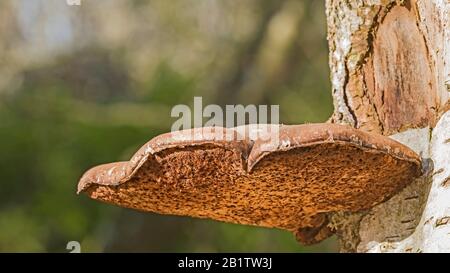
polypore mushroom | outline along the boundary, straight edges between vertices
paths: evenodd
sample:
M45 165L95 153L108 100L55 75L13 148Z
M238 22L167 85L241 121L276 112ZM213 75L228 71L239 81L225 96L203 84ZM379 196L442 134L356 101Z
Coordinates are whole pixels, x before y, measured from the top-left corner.
M272 130L263 137L256 137L251 133L254 128L250 126L231 128L206 128L189 130L161 135L148 142L128 162L118 162L97 166L86 172L79 182L78 191L87 193L91 198L129 208L150 212L208 218L227 222L284 229L294 232L302 243L313 243L328 237L331 233L327 226L326 213L341 211L359 211L368 209L392 196L421 174L421 161L417 154L405 146L387 137L357 130L347 126L331 124L308 124L288 126L272 126Z

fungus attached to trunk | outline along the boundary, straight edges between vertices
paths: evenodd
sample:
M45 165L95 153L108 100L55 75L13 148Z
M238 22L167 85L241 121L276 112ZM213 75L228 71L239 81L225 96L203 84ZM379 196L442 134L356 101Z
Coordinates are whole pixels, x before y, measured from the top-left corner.
M208 218L227 222L285 229L295 233L302 243L314 243L327 237L332 233L327 226L326 213L341 211L359 211L368 209L397 193L421 173L420 158L409 148L387 137L363 132L350 127L332 124L309 124L288 126L272 126L272 132L262 138L254 137L247 132L255 129L250 126L233 128L205 128L177 132L177 138L171 133L158 136L147 143L129 161L106 164L95 167L85 173L78 184L78 192L84 192L92 198L121 206L150 212Z

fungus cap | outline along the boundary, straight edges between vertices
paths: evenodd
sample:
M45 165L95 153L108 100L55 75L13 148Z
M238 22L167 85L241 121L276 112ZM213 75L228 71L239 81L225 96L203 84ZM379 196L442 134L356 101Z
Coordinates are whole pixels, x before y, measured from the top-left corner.
M200 128L165 134L156 137L143 146L129 161L101 165L88 170L82 177L78 186L78 192L84 192L91 198L128 208L151 212L207 218L227 222L284 229L294 232L302 243L314 243L328 237L332 232L327 226L326 213L341 211L359 211L368 209L386 200L422 174L420 157L407 147L387 137L360 131L347 126L331 124L307 124L290 126L276 125L266 126L254 125L232 128ZM263 138L254 133L268 127Z

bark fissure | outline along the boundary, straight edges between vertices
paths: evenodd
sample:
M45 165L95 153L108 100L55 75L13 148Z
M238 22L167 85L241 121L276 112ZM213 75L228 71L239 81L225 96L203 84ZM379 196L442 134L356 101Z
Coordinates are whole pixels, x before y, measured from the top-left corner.
M446 225L450 223L450 216L447 216L440 218L436 220L435 225L435 227L440 227L438 226Z
M358 120L354 110L353 109L350 105L349 102L349 96L347 91L344 87L343 94L343 99L346 107L351 117L352 122L353 120L352 126L356 128L359 128L358 124ZM345 75L344 85L345 87L348 83L349 79L349 74L347 65L345 64L344 66L346 77ZM347 58L345 58L344 61L345 63L347 62Z
M442 187L446 187L450 186L450 177L447 177L441 184Z

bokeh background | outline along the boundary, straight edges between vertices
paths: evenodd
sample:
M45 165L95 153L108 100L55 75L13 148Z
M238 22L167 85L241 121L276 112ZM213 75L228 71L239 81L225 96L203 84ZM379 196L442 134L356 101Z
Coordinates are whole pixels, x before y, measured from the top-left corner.
M176 119L170 117L170 108L179 103L193 105L193 96L202 96L204 104L280 104L280 122L287 124L325 121L332 112L329 77L324 1L312 0L148 0L81 0L81 6L68 6L65 0L0 0L0 252L64 252L68 241L80 241L83 252L223 252L287 252L338 251L334 237L314 247L302 247L289 232L271 229L235 225L212 221L137 212L103 204L75 194L77 182L84 171L93 165L129 159L136 149L156 135L168 131Z

